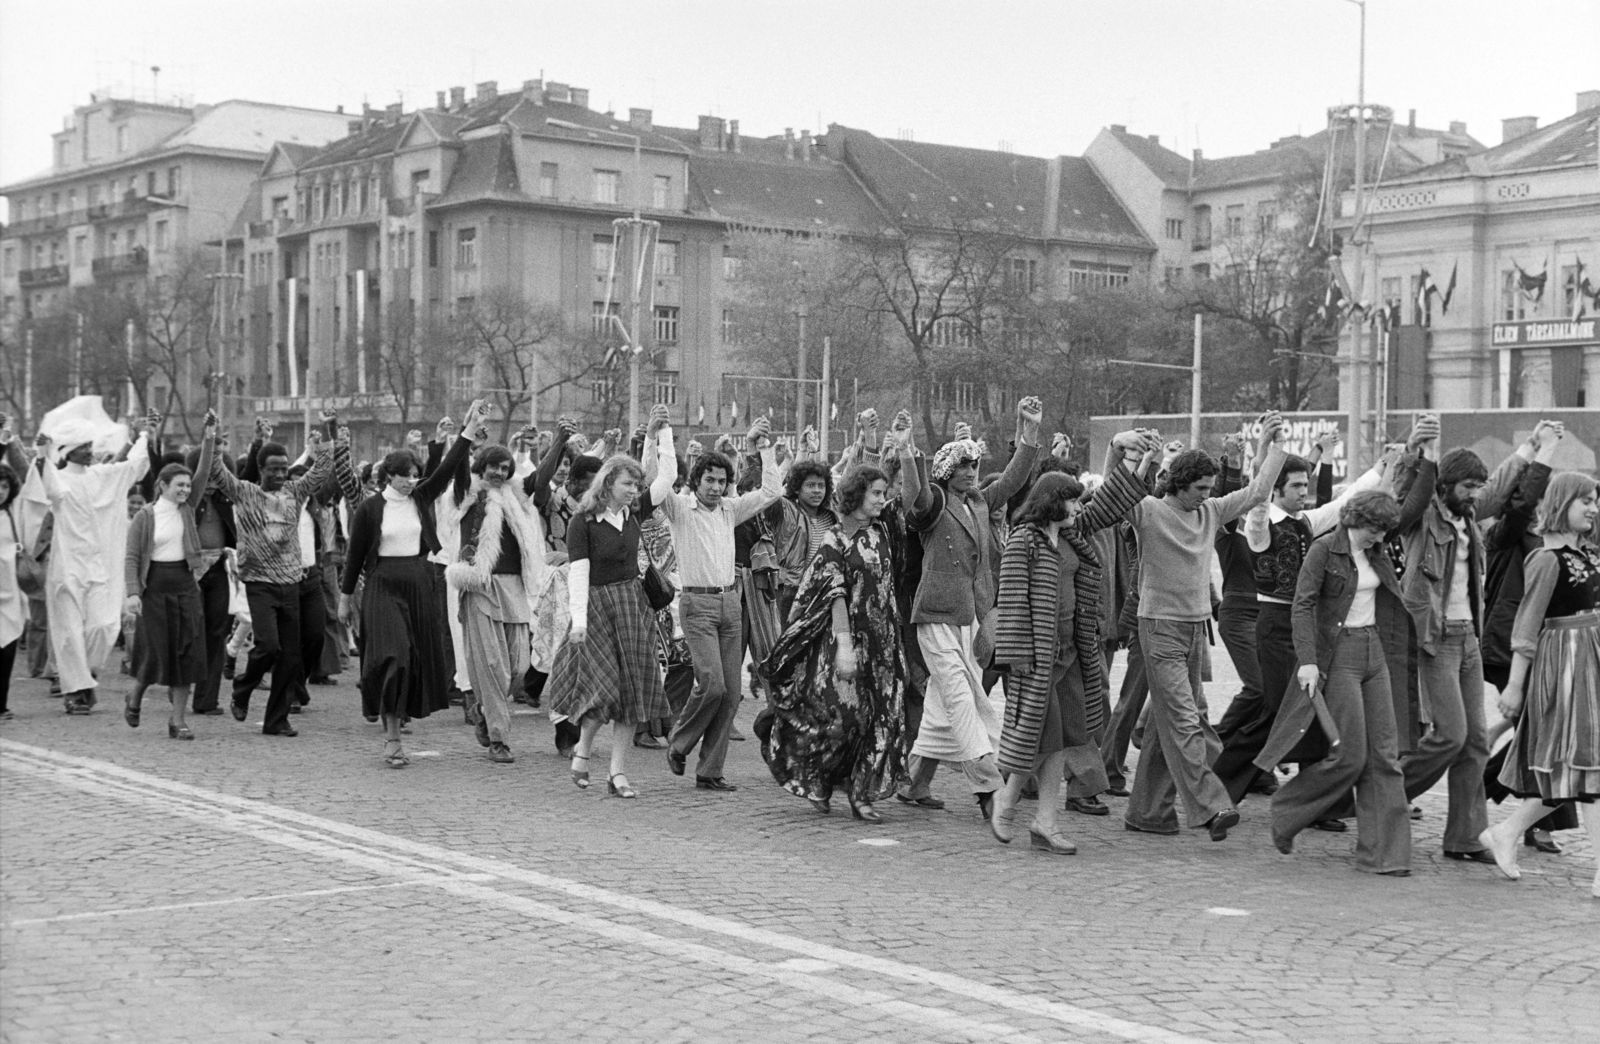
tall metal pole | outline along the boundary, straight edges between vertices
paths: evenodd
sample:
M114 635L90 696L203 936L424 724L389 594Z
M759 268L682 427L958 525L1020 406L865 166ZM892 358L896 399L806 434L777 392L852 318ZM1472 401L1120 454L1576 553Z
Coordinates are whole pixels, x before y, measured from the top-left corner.
M1358 102L1355 120L1354 195L1354 210L1349 246L1354 254L1355 274L1352 290L1357 299L1350 304L1358 304L1364 284L1364 251L1359 241L1365 168L1366 116L1364 87L1365 75L1365 43L1366 13L1365 0L1347 0L1359 7L1360 15L1360 29L1358 71ZM1371 376L1360 324L1351 323L1350 369L1347 450L1347 475L1359 474L1368 461L1365 425L1365 403Z
M1194 316L1193 333L1193 347L1191 381L1191 417L1190 444L1191 448L1199 448L1201 432L1202 394L1202 356L1203 326L1202 313L1196 312Z
M22 431L33 431L33 376L34 330L31 324L24 332L24 346L23 417L24 425Z
M829 452L831 388L831 338L824 335L822 354L822 372L820 392L818 401L819 419L819 446L825 460Z
M798 435L804 429L806 404L805 383L808 371L808 350L806 332L808 311L806 303L802 297L798 311L798 363L797 376L801 382L796 385L797 393L794 431Z
M643 191L641 141L640 136L633 136L635 169L631 231L634 246L631 271L635 275L632 281L633 297L631 305L631 320L632 342L629 346L629 365L630 387L627 433L636 430L639 422L640 387L641 377L641 331L642 287L637 276L642 270L644 242L644 226L642 216L642 195Z

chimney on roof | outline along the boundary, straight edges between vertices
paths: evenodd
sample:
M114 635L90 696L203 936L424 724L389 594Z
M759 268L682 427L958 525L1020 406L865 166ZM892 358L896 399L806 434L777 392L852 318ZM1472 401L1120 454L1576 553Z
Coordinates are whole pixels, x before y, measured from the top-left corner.
M348 136L355 136L360 134L364 131L365 121L362 119L347 120L347 132Z
M728 151L737 153L742 152L742 143L740 138L739 125L739 120L730 120L728 123L728 132L727 145Z
M551 81L546 84L546 100L565 103L570 101L569 85L562 83Z
M344 113L344 104L340 104L336 106L336 113L340 114Z
M436 92L436 110L441 112L445 111L447 106L446 97L446 92L442 90Z
M1502 138L1502 144L1518 139L1534 132L1537 128L1538 117L1534 116L1522 116L1502 120L1503 129Z
M725 128L723 119L714 116L707 115L698 117L698 125L699 145L703 150L712 151L722 151L724 147Z
M1192 155L1192 163L1195 165L1199 165L1203 159L1203 154L1201 148L1194 148Z
M462 86L454 86L450 88L450 102L449 111L454 112L458 112L464 110L466 106L465 95L465 88Z
M1416 128L1416 109L1413 108L1408 111L1408 129L1414 132Z
M651 130L653 126L653 115L651 109L637 108L629 108L629 124L634 128L647 131Z
M1600 107L1600 90L1579 91L1576 95L1576 112L1583 112L1593 108Z
M807 129L801 131L800 142L801 147L800 154L802 162L809 163L813 160L813 143L811 131Z
M792 162L795 158L795 140L793 128L785 128L784 134L785 140L785 159Z
M1152 134L1148 136L1148 140L1153 144L1159 145L1160 143L1159 134Z
M475 104L481 104L494 100L497 96L497 81L484 81L476 85L476 91Z
M523 82L521 93L523 98L537 105L543 105L544 101L543 92L543 79L530 79Z
M584 108L589 108L589 90L585 88L572 87L570 91L570 99L572 104Z
M1114 133L1121 134L1126 134L1127 132L1126 125L1112 124L1109 129Z
M403 113L403 107L402 103L397 102L389 104L386 108L383 121L386 126L394 126L398 124L402 117Z
M1451 121L1449 124L1449 133L1452 135L1463 136L1467 136L1467 124L1463 121Z

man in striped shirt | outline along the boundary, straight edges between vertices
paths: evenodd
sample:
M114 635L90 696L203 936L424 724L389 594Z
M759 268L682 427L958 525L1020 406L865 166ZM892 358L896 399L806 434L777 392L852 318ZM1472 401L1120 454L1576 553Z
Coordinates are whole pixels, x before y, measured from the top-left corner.
M245 582L255 642L245 671L234 681L231 711L237 721L245 720L251 694L268 670L273 676L263 724L264 735L297 736L288 720L290 696L303 684L306 667L301 658L301 619L320 618L322 604L321 575L313 549L309 554L300 538L300 520L307 498L321 487L333 468L329 444L314 443L312 470L297 479L289 481L290 455L280 443L267 442L256 452L261 484L238 479L223 466L219 456L214 458L209 481L232 501L237 532L238 575Z

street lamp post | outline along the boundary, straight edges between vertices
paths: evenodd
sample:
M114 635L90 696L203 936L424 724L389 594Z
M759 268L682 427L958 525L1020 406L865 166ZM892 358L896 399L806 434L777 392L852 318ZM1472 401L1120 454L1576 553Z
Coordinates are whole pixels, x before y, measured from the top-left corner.
M597 135L602 134L629 140L633 143L634 166L633 205L631 218L614 220L613 225L627 227L631 249L630 267L631 281L630 323L624 326L617 320L628 349L629 367L629 396L628 431L635 430L639 421L643 280L646 265L644 255L647 228L659 228L659 223L642 219L643 187L642 164L642 139L640 135L604 128L595 128L556 118L546 118L546 125Z
M1202 409L1202 364L1203 322L1201 312L1194 315L1192 361L1190 366L1120 359L1110 359L1109 363L1186 372L1191 375L1190 448L1198 448L1200 442Z

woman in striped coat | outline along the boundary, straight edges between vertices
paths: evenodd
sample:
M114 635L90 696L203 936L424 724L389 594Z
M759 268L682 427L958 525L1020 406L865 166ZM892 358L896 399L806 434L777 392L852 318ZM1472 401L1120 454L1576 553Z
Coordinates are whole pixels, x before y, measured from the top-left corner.
M1029 831L1033 847L1056 854L1072 854L1077 848L1057 830L1061 783L1069 774L1085 793L1097 794L1108 786L1100 752L1091 736L1105 718L1105 685L1098 612L1102 568L1088 536L1124 517L1147 493L1143 483L1134 475L1135 460L1125 459L1122 466L1109 465L1105 481L1087 508L1082 505L1083 487L1074 476L1058 472L1042 475L1030 492L1003 552L999 589L995 667L1008 670L998 766L1008 779L993 803L990 829L1003 844L1012 841L1015 810L1027 778L1036 777L1039 791L1038 810ZM1144 437L1130 431L1118 436L1111 450L1143 450Z

